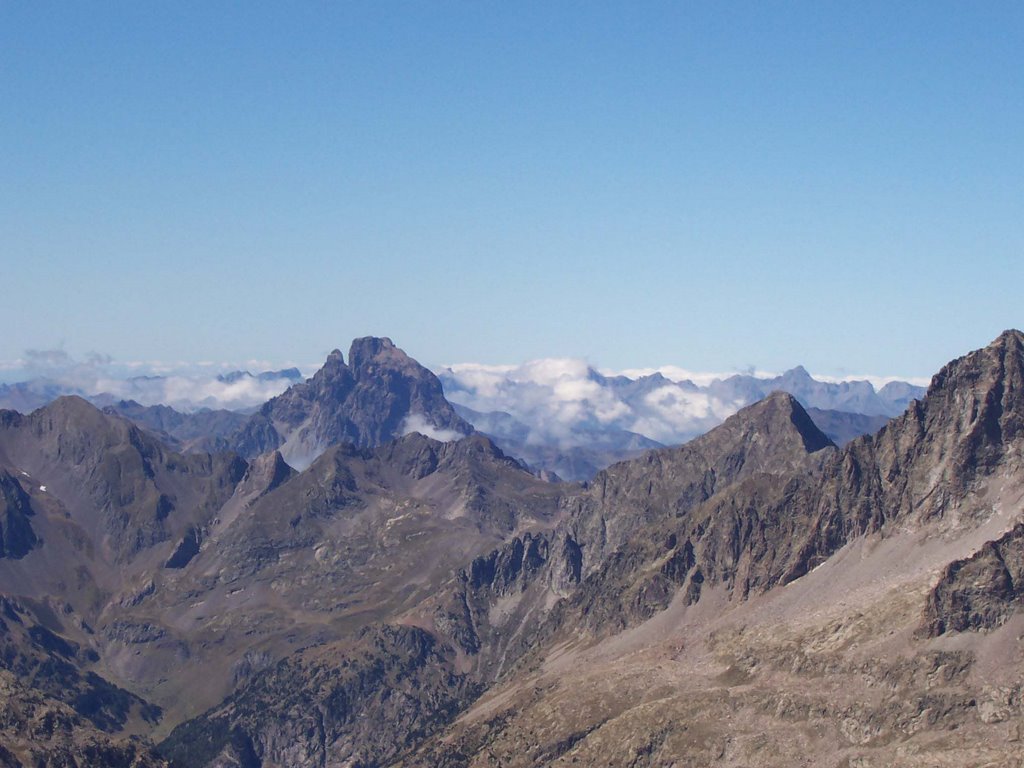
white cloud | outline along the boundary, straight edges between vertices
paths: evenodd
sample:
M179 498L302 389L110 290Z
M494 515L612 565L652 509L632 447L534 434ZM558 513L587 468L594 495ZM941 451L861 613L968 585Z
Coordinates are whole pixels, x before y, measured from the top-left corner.
M116 362L109 355L93 352L79 360L60 348L47 350L26 350L19 368L30 377L43 377L58 384L67 392L92 396L107 394L119 399L132 399L144 405L164 404L187 411L202 407L240 409L257 406L287 389L294 381L281 377L264 379L248 376L240 377L232 381L219 381L211 367L227 370L249 369L259 371L274 367L266 361L248 361L259 366L242 366L227 364L169 362L156 360Z
M736 409L704 394L670 383L652 392L624 395L608 384L584 359L551 358L528 361L518 366L463 364L450 366L440 372L449 400L481 412L506 411L529 428L527 442L535 444L555 443L564 448L589 445L597 433L612 430L635 432L660 442L676 443L686 440L718 423Z
M480 412L505 411L526 428L528 444L556 444L563 448L589 445L617 431L633 432L666 444L679 444L713 427L747 404L753 390L717 384L741 372L697 372L677 366L595 371L585 360L573 358L553 358L528 361L520 365L488 365L465 363L450 366L438 372L449 400ZM841 380L817 377L821 381L836 383L854 378L867 379L877 388L896 377L849 377ZM749 369L741 373L762 380L777 378L778 373ZM639 381L658 372L666 380L660 383ZM842 404L837 396L824 392L818 399L835 399L836 407ZM629 382L607 379L622 376Z
M465 436L457 430L439 428L427 422L424 416L420 414L410 414L404 421L400 429L401 433L405 435L415 432L435 440L442 442L450 442L460 439Z

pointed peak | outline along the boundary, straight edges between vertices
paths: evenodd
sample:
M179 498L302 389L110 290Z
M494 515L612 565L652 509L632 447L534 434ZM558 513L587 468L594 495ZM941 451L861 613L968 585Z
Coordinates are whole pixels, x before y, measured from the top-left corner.
M278 487L297 473L293 468L286 463L281 453L277 450L260 455L251 461L247 469L244 482L262 495Z
M786 371L782 374L782 378L797 379L813 379L811 375L803 365L798 365Z
M328 356L325 365L331 365L344 366L345 364L343 355L340 349L335 348Z
M42 416L63 421L70 420L74 422L86 422L103 419L120 421L120 418L115 415L106 414L83 398L76 395L66 395L58 398L35 411L32 416Z
M725 422L724 426L731 423L733 429L740 428L747 432L778 436L788 434L799 439L809 454L833 445L832 441L818 428L799 401L789 393L782 391L774 391L763 399L742 409Z

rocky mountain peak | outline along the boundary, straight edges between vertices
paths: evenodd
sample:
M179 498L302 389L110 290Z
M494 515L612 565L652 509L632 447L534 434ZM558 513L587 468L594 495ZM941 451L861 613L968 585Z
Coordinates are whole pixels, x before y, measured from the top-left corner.
M393 364L414 364L418 366L404 351L396 347L390 338L369 336L353 340L349 352L349 360L351 368L355 370L362 370L375 362L382 363L387 361Z
M797 365L797 366L784 372L783 377L785 379L798 380L812 380L812 376L803 365Z
M147 442L138 437L139 430L129 421L116 415L105 413L81 397L72 395L58 398L23 419L35 435L56 451L60 448L73 451L74 455L82 457L94 454L104 446L118 444L134 435L134 442L139 445Z
M742 409L719 426L690 444L707 454L720 456L742 451L748 462L752 458L759 467L763 461L772 464L781 460L788 462L833 445L832 441L819 429L796 398L786 392L776 391L754 404ZM761 471L772 471L766 465Z
M277 448L292 467L303 469L329 446L347 442L362 447L377 446L415 430L442 439L472 433L472 427L459 416L444 396L441 383L433 373L408 356L388 338L365 337L352 341L347 366L340 351L334 350L319 371L308 381L295 385L267 403L234 437L230 444L242 455L253 457Z
M1024 334L1016 330L1006 330L986 347L974 351L947 364L933 377L928 393L929 398L938 391L951 388L961 389L965 387L975 389L979 384L983 387L1000 384L1009 377L1013 383L1019 383L1024 362Z
M796 398L786 392L778 391L770 394L761 401L740 412L751 428L765 435L779 435L798 440L808 454L833 445L832 441L819 429Z
M71 424L94 426L98 423L105 423L112 420L105 416L93 405L83 398L76 395L68 395L56 399L49 404L34 412L33 416L53 424L66 427Z
M946 365L933 378L925 399L929 420L956 423L958 432L966 438L968 447L973 451L1004 443L1024 434L1024 334L1016 330L1007 330L986 347L959 358Z
M276 488L292 477L296 473L284 460L279 451L272 451L255 458L248 466L245 476L242 481L247 490L253 490L259 493L264 494Z

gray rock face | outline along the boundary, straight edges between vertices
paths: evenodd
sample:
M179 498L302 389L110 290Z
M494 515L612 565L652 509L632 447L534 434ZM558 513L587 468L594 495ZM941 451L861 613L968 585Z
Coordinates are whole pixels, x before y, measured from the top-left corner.
M792 396L780 391L741 411L707 434L681 447L653 452L633 461L620 463L599 474L575 504L571 526L573 536L584 550L585 573L594 570L607 554L621 546L639 531L655 522L680 516L728 486L754 476L804 469L809 455L834 446Z
M126 563L145 550L183 533L186 528L223 505L246 469L245 463L231 454L182 456L166 449L161 443L123 419L103 413L79 397L63 397L26 417L12 412L0 412L0 458L6 457L8 464L51 489L50 494L67 500L67 513L82 529L98 536L94 545L109 553L113 562Z
M972 557L955 561L948 566L929 596L921 631L926 636L936 636L950 632L990 629L1000 626L1013 614L1024 608L1024 524L1018 524L1015 528L995 541L989 542Z
M256 766L282 765L384 765L442 727L460 710L473 693L465 676L454 673L452 659L431 634L412 626L373 626L351 643L302 652L278 665L203 717L177 728L161 746L161 752L177 765L218 765L225 759Z
M485 751L501 765L529 765L560 758L588 764L611 746L597 735L620 721L601 697L623 695L602 680L572 681L534 670L541 659L583 635L595 663L619 642L622 630L638 627L673 604L692 605L711 587L737 601L767 593L807 575L845 545L870 534L875 542L917 531L970 531L993 514L984 490L1023 477L1024 335L1009 331L988 347L949 364L934 379L927 397L876 435L855 440L842 451L823 446L798 427L799 438L775 442L779 460L757 460L749 449L768 435L786 435L785 400L779 398L755 419L751 408L739 413L731 431L744 437L736 441L713 431L690 447L701 445L700 455L674 456L666 450L609 469L568 505L570 512L556 533L521 539L474 561L448 599L439 601L434 623L458 647L478 660L479 674L497 681L512 703L494 715L478 728L471 717L428 744L402 765L469 765ZM695 764L711 764L723 751L691 740L695 729L714 729L706 711L723 703L721 738L741 740L744 727L735 721L737 708L753 717L774 716L770 744L787 744L783 724L792 720L838 731L843 743L885 745L887 739L907 739L916 732L956 733L976 722L997 723L1020 715L1020 678L995 692L979 689L970 652L928 653L917 647L901 650L911 662L840 661L841 654L793 650L793 637L758 634L747 642L746 616L728 636L743 649L746 668L729 667L709 686L745 684L757 674L794 675L798 688L767 694L779 681L762 675L742 693L765 703L746 705L733 694L689 693L702 699L691 708L683 698L674 717L654 717L672 698L670 683L626 715L616 743L638 727L650 734L615 765L660 765L693 753ZM998 627L1024 606L1024 523L948 567L928 600L921 636ZM842 686L865 676L899 693L866 712L845 701ZM868 623L860 643L900 614L888 605L875 606L869 623L860 604L852 621ZM695 663L678 649L650 674L651 684L660 685L678 660L689 675ZM736 764L784 766L793 760L753 751ZM842 643L846 626L824 625L818 642ZM962 762L988 749L987 736L971 735ZM536 733L536 727L549 728L522 757L509 747ZM800 740L795 754L808 754L809 744ZM876 764L894 764L891 752ZM702 649L716 648L714 633ZM578 746L593 740L589 754Z
M705 580L736 582L735 566L765 567L765 550L789 548L800 528L799 518L769 512L759 521L761 498L723 511L712 505L746 483L753 483L765 499L773 498L777 482L788 483L790 477L813 476L835 448L791 395L778 393L737 413L718 428L684 446L654 451L601 472L586 489L565 499L566 517L555 531L514 540L489 555L477 559L464 574L454 596L438 605L436 623L449 628L453 641L468 652L475 646L482 647L479 669L484 676L500 675L509 665L569 625L601 634L619 630L644 620L666 607L676 592L684 588L695 603ZM518 609L494 622L492 604L511 594L520 594ZM740 578L765 580L764 589L779 578L750 574ZM563 598L548 613L549 591ZM792 499L793 488L781 498Z
M0 558L6 557L15 559L23 557L36 545L37 539L29 518L33 515L29 498L16 478L7 472L0 470Z
M359 447L377 446L413 430L448 439L470 434L472 427L459 416L445 399L437 377L408 356L388 339L369 337L353 341L347 365L340 351L333 351L323 367L308 381L294 386L281 395L267 402L229 442L241 455L252 457L278 448L291 466L302 469L331 445L349 443Z

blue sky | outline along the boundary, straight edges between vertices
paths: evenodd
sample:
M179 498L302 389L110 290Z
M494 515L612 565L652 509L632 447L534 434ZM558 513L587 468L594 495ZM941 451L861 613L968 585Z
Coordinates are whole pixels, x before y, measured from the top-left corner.
M617 369L675 363L694 370L783 369L801 363L814 372L920 375L1024 322L1024 5L1017 3L234 3L4 2L0 4L0 254L4 284L0 361L18 360L26 349L61 348L78 357L96 351L117 359L314 361L359 335L387 335L425 363L514 362L543 356L577 356Z

